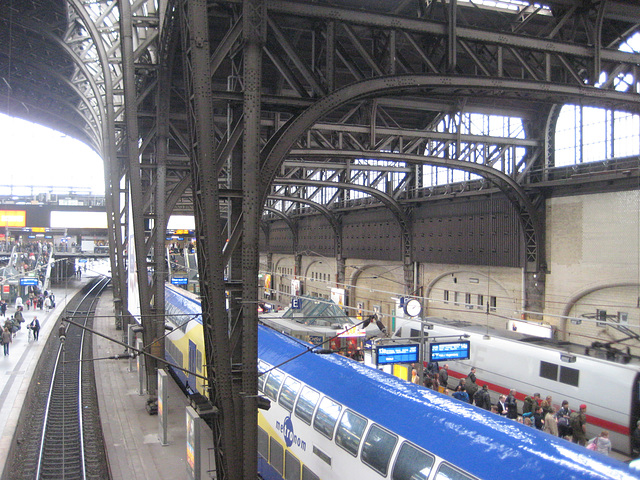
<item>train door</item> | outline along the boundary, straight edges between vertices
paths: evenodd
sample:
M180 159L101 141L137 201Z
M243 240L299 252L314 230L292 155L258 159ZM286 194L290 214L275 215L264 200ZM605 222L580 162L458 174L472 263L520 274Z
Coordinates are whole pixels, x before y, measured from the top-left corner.
M640 373L637 373L633 384L632 393L629 431L630 435L636 429L637 423L640 419ZM631 448L629 450L631 453Z
M197 355L197 349L196 345L193 341L189 340L188 364L188 368L189 372L196 372L197 366L197 361L196 363ZM188 380L192 379L193 383L191 387L195 393L196 387L197 378L193 376L193 380L191 373L185 372Z

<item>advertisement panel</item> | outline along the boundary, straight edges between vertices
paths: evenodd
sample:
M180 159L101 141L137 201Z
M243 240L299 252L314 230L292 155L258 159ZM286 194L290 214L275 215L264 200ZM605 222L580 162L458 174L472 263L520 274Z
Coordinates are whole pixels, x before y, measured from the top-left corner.
M26 227L26 210L0 210L0 227Z

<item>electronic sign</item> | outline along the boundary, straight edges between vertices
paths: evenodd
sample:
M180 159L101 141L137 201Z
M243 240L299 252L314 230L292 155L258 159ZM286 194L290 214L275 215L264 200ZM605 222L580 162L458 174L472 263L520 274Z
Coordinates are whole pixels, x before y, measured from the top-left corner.
M470 341L459 341L457 342L433 343L429 344L429 361L434 362L452 360L464 360L470 358Z
M171 279L171 283L174 285L187 285L188 283L188 278L184 277L174 277Z
M20 285L23 286L38 286L38 279L34 277L21 277L20 280Z
M413 363L418 362L419 352L419 344L410 344L408 345L378 346L376 350L377 364L380 365L384 365L398 363Z

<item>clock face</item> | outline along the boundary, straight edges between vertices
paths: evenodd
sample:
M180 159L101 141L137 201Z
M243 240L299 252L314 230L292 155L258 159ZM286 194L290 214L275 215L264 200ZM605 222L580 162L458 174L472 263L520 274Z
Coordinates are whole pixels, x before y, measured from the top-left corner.
M405 313L408 315L412 317L419 315L421 310L421 306L420 302L416 299L410 299L405 305Z

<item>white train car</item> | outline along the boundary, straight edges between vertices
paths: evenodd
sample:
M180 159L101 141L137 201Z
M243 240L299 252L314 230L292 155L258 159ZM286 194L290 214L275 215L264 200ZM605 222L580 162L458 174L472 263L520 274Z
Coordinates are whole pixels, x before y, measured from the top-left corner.
M594 437L603 430L608 430L614 449L631 454L630 435L640 417L640 364L633 360L626 364L618 363L550 347L535 345L527 342L498 337L491 332L485 334L438 324L429 320L429 327L424 326L424 336L431 338L441 336L468 334L471 345L469 360L448 361L450 377L459 378L466 377L472 367L476 368L478 384L486 384L494 392L507 395L510 389L516 389L517 399L521 401L528 395L539 392L543 398L551 394L556 410L563 400L568 400L571 408L575 410L582 404L587 404L587 438ZM394 334L397 338L419 337L420 322L416 320L403 320ZM449 385L453 387L458 383L449 379Z

